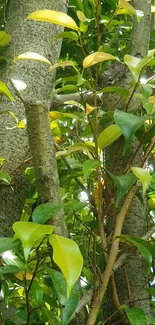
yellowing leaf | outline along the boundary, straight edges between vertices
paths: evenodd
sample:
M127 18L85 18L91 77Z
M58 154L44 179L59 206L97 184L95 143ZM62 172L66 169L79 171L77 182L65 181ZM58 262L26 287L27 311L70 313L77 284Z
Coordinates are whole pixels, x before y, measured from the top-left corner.
M6 95L11 101L15 101L15 99L14 99L6 85L1 81L0 82L0 93L2 93Z
M57 121L55 120L53 120L50 124L51 129L58 128L59 127Z
M118 58L108 53L102 52L95 52L86 57L83 61L83 68L87 68L98 63L108 60L119 60Z
M41 10L31 13L26 19L26 20L31 19L33 20L47 22L59 25L70 28L76 30L78 30L78 27L74 20L69 16L66 14L65 13L51 10Z
M148 204L151 209L155 209L155 198L151 198L148 200Z
M155 96L151 96L146 100L150 103L155 104Z
M125 0L119 0L119 8L121 8L125 9L131 14L136 14L136 10L133 8L135 7L133 7Z
M77 11L76 13L79 20L83 23L89 21L89 19L87 19L82 11Z
M98 138L98 145L100 149L103 149L110 145L112 143L119 138L122 133L122 132L119 126L115 124L113 125L111 125L105 129L101 132Z
M149 173L150 172L148 172L142 168L136 167L132 167L131 169L137 178L141 181L143 189L143 193L144 195L146 191L152 179L152 178Z
M87 102L86 105L86 116L90 114L90 113L96 109L96 107L94 107L90 106Z
M31 280L33 276L31 273L27 272L26 271L26 275L23 274L23 272L19 272L15 273L16 278L22 281L23 281L23 280L25 276L27 280Z
M69 297L71 290L78 279L80 275L83 264L83 258L80 252L78 245L72 240L56 235L55 236L54 234L49 237L49 241L52 246L54 251L53 254L53 258L54 262L58 265L65 277L67 284L67 297Z
M51 65L51 62L43 56L40 55L40 54L33 52L26 52L20 55L16 58L15 58L13 62L15 63L19 60L34 60L43 62L48 64Z

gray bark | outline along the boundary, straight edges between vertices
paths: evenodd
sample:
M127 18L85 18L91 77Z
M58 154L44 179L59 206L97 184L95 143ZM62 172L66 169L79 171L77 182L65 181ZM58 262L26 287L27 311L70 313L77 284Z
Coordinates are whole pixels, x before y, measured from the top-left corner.
M142 256L134 250L129 249L129 255L124 265L115 272L115 277L119 300L121 304L130 304L128 305L142 308L146 313L150 313L150 307L149 296L146 291L147 283L148 283L146 262ZM131 41L131 54L139 57L143 57L147 54L148 50L150 36L151 16L151 1L140 0L142 1L133 1L133 6L137 9L144 11L144 16L139 24L134 18L134 24ZM111 172L117 175L123 174L138 144L138 140L134 139L125 157L122 157L123 141L121 138L112 147L106 151L107 168L111 170ZM143 236L146 231L146 216L144 207L135 195L130 209L124 223L123 234L133 235L139 237ZM105 108L112 111L114 107L123 110L126 104L123 101L115 106L118 100L118 95L106 96L104 102ZM131 76L129 72L125 72L120 79L121 80L114 85L125 87L130 86ZM132 166L140 166L141 162L142 152L140 151L133 163ZM133 99L128 110L138 108L139 104L137 100ZM108 222L109 228L112 230L114 226L114 215L108 218ZM111 316L113 308L111 302L111 292L109 295L109 309L108 314ZM119 315L117 314L116 318L112 319L107 323L112 325L114 319L118 321ZM127 286L127 277L128 279L131 295L129 293L129 289ZM125 249L125 246L121 247Z
M8 2L5 31L13 36L10 43L7 47L6 54L8 58L8 63L0 67L1 71L1 80L9 86L11 92L16 99L16 101L14 105L6 99L4 95L1 96L1 103L0 110L10 110L15 114L19 121L25 117L23 102L15 95L12 87L9 83L9 78L22 81L28 86L24 92L27 101L31 100L36 101L36 100L43 101L48 105L49 99L49 93L51 89L53 81L53 76L49 71L49 66L43 62L33 61L19 61L11 70L12 60L20 54L27 52L35 52L44 56L54 64L59 57L61 43L52 40L62 29L58 26L46 23L31 21L32 20L25 21L25 19L31 12L42 9L48 9L61 11L65 12L65 5L64 1L40 0L11 0ZM2 183L0 185L0 194L1 198L0 205L0 221L1 223L0 236L9 236L11 231L11 226L15 220L19 220L27 194L27 186L24 175L24 170L26 166L24 165L13 174L12 181L13 188ZM24 129L12 129L15 124L13 119L8 114L1 115L0 124L0 147L1 157L6 158L5 170L10 173L29 156L28 151L28 142L27 131ZM8 126L10 129L6 129Z

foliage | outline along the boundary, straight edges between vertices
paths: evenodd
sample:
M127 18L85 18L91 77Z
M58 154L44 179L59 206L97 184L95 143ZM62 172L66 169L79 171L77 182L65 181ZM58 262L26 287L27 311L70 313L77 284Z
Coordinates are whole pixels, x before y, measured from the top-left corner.
M135 194L144 205L144 195L147 199L148 229L151 227L155 213L155 188L154 157L155 101L152 92L154 85L151 78L143 85L141 78L144 70L150 65L154 70L155 61L154 57L155 49L151 50L145 58L141 59L129 55L129 42L132 26L130 15L135 15L139 18L143 13L137 12L126 0L116 1L101 1L97 6L93 0L86 1L70 0L69 15L44 10L30 14L27 18L62 25L66 27L65 31L56 38L63 38L63 43L60 61L55 67L45 58L37 54L29 52L23 53L13 61L14 65L19 60L40 60L50 66L49 73L54 69L58 69L54 88L51 92L51 100L58 94L65 95L70 94L70 100L61 104L57 111L52 108L49 114L51 122L51 130L55 143L63 206L69 232L75 241L52 234L53 226L44 224L57 214L62 207L59 203L45 203L38 206L33 210L33 205L37 200L36 179L33 166L25 171L25 175L29 183L29 193L20 222L14 223L13 228L16 235L6 243L0 238L2 243L0 272L1 276L1 293L2 301L7 305L11 303L17 308L15 313L7 324L68 324L77 306L79 298L79 292L77 282L81 272L84 293L92 286L97 290L97 278L102 277L107 261L107 250L111 252L113 248L106 232L106 220L108 211L115 210L115 217L120 214L123 219L121 206L136 187ZM107 167L105 156L107 148L112 148L119 140L122 144L121 156L125 155L130 148L135 138L138 142L137 146L121 175L114 175ZM151 280L154 266L154 242L149 236L146 240L128 235L124 237L120 230L114 239L114 243L120 240L122 245L127 243L136 248L148 262L148 275ZM103 87L102 82L102 76L113 63L122 65L126 70L131 71L132 79L127 88L113 86ZM130 324L148 324L149 315L139 308L132 308L120 306L127 316ZM104 110L104 96L107 92L117 94L119 102L124 101L124 112L115 108L111 111ZM0 82L0 91L13 102L13 98L6 85ZM0 181L11 185L11 177L4 171L0 171ZM135 166L134 161L142 148L143 156L140 166ZM135 98L137 107L129 108L129 103ZM84 93L91 91L90 98L85 102ZM102 229L105 225L106 245L105 249ZM74 93L78 93L80 101L74 100ZM145 164L149 158L150 160L146 171ZM119 160L115 160L115 164L119 164ZM114 263L111 267L110 277ZM98 323L103 320L99 318Z

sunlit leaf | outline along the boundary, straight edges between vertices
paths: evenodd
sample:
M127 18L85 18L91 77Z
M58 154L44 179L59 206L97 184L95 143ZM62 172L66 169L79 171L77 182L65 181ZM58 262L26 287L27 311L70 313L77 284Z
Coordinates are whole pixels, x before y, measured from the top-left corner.
M0 31L0 46L5 46L11 39L12 38L11 35L8 34L3 31Z
M89 18L88 20L82 11L77 11L76 13L79 20L83 23L87 22L88 21L89 23L90 19Z
M115 110L114 114L114 118L115 122L118 126L121 129L126 141L125 144L123 152L123 154L125 154L130 144L132 137L135 133L144 123L148 118L147 114L146 116L139 117L122 111L116 110Z
M148 204L150 208L154 210L155 208L155 198L151 198L148 200Z
M51 62L43 56L37 53L33 52L26 52L22 54L21 54L17 57L15 58L13 62L15 63L19 60L31 60L40 61L48 64L51 65Z
M29 253L31 249L37 240L46 235L48 235L52 233L53 231L53 226L49 225L42 225L29 222L24 222L18 221L20 222L15 222L13 225L13 229L21 241L23 245L24 251L25 260L27 261Z
M143 193L144 195L146 191L149 186L152 179L152 178L149 172L148 172L142 168L136 167L131 167L131 169L138 179L141 181L143 189Z
M24 128L25 128L26 124L24 120L22 120L17 124L17 128L21 128L19 129Z
M129 321L131 325L146 325L148 324L146 319L146 315L143 309L138 308L134 307L130 308L126 308L125 311L127 315Z
M85 178L87 181L87 179L90 175L96 168L96 167L101 165L101 162L96 160L86 160L83 164L82 166L82 170Z
M96 109L96 107L94 107L90 106L87 102L86 105L86 116L90 114L90 113Z
M98 145L100 149L104 149L105 148L111 144L115 141L121 136L122 132L119 126L115 124L109 126L100 133L98 137Z
M154 56L154 54L155 50L152 50L148 52L148 56L145 56L147 57L141 59L127 54L127 55L124 56L124 61L125 63L128 67L133 75L135 81L137 82L141 73L141 72L145 66L146 66L153 60Z
M74 241L57 235L52 234L49 238L50 243L52 246L54 251L53 255L53 259L54 261L59 267L63 273L65 277L67 284L67 297L71 296L70 295L71 290L78 279L80 275L83 264L83 259L78 246Z
M46 22L55 24L59 25L76 30L78 30L78 27L74 20L69 16L66 14L65 13L51 10L41 10L31 13L26 19L26 20L31 19L33 20Z
M155 6L151 6L151 13L155 13Z
M64 61L62 62L54 64L56 65L51 66L49 70L52 71L57 68L62 67L66 67L70 66L74 67L75 65L76 64L72 61Z
M118 2L119 8L127 9L126 10L131 14L136 14L135 8L129 4L126 0L119 0L119 4Z
M87 68L98 63L108 60L119 60L118 58L108 53L100 52L95 52L91 54L84 59L83 64L83 68Z
M3 259L7 265L13 265L19 268L20 271L25 270L25 265L22 260L18 257L17 257L13 251L7 251L3 253L2 256Z
M11 178L8 173L2 170L0 170L0 181L3 181L9 184L11 184Z
M43 224L51 218L55 216L62 208L62 204L58 203L46 203L38 205L34 210L32 214L32 218L33 222L41 224Z
M11 101L15 101L15 99L14 99L6 85L1 81L0 82L0 92L6 95Z
M79 38L77 33L70 31L66 31L59 34L59 35L55 37L55 41L56 40L61 38L66 39L64 38L69 39L76 41L78 41L78 37Z

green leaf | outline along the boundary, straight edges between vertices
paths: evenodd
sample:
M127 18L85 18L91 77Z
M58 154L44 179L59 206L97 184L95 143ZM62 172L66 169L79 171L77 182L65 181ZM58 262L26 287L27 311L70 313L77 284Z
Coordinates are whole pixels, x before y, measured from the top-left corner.
M127 241L131 243L135 246L136 246L138 250L142 255L147 260L149 265L151 266L152 262L152 255L150 251L149 251L147 247L145 247L145 241L142 242L144 243L140 243L139 240L139 238L137 238L134 236L127 236Z
M37 303L37 304L41 305L43 300L43 288L39 285L37 281L34 280L31 287L31 290L33 297Z
M76 41L78 41L78 37L79 38L77 33L70 31L66 31L59 34L59 35L54 38L56 40L61 38L65 39L64 38L70 39Z
M12 38L11 35L8 34L3 31L0 31L0 46L5 46L11 39Z
M48 318L48 321L49 319L52 323L52 325L61 325L61 323L57 316L55 315L53 311L49 310L46 308L47 309L44 308L43 310L45 314Z
M125 311L127 315L129 321L131 325L146 325L148 324L146 318L145 312L142 309L134 307L132 308L126 308Z
M127 65L133 75L135 82L137 82L139 78L143 68L149 63L153 60L154 56L154 54L155 50L151 50L150 52L149 50L148 56L142 59L129 55L125 55L124 57L124 61Z
M25 270L25 265L21 259L15 255L15 253L11 251L5 251L7 252L3 253L2 257L4 261L7 265L11 265L11 266L13 265L19 268L17 269L21 269L19 270L21 271Z
M66 14L65 13L51 10L38 10L28 15L28 16L26 19L26 20L31 19L33 20L46 22L55 24L59 25L76 30L78 30L78 27L75 22L71 17Z
M11 183L11 178L8 173L2 170L0 170L0 180L4 181L9 184Z
M79 299L78 286L79 285L75 284L71 291L71 293L69 299L66 299L65 305L63 309L61 311L61 324L64 325L68 324L70 320L72 315L76 309L76 308L78 304Z
M0 291L1 296L4 301L6 305L8 305L9 291L9 287L7 281L3 281L1 287L1 293Z
M142 116L143 117L138 117L134 115L122 111L116 110L115 110L114 114L114 118L115 122L118 126L121 129L126 141L125 144L123 152L123 154L125 154L130 144L132 137L135 133L143 124L148 118L148 115Z
M6 95L11 101L15 101L15 99L14 99L6 85L1 81L0 82L0 92Z
M53 255L53 259L54 261L59 267L63 273L65 277L67 284L67 297L71 296L70 295L71 290L78 278L79 278L83 264L83 259L78 246L74 241L54 234L49 237L49 241L52 246L54 251Z
M91 173L95 170L96 170L96 167L101 165L101 162L96 160L88 160L84 162L82 166L82 171L84 175L84 178L87 180Z
M132 172L136 175L137 178L141 181L143 189L143 193L144 195L146 191L149 186L152 179L152 176L148 173L150 172L148 172L142 168L136 167L131 167Z
M18 237L19 237L23 245L24 251L25 260L27 261L29 253L35 242L43 236L51 234L53 231L53 226L49 225L41 225L29 222L24 222L18 221L20 222L15 222L13 225L13 229Z
M44 224L45 222L56 215L62 208L62 204L58 203L43 203L45 204L41 204L35 208L32 214L32 219L34 223Z
M71 293L69 299L66 298L67 290L66 282L65 278L63 274L53 269L48 269L48 272L51 278L55 289L57 294L58 300L63 307L61 310L61 319L62 325L68 324L69 321L77 306L79 298L78 290L78 286L76 285L72 288Z
M106 87L99 91L98 93L106 93L110 92L112 93L114 92L119 94L125 99L127 99L128 98L130 93L129 94L129 90L121 87L116 87L108 86L110 87Z
M116 206L117 208L120 201L123 197L128 191L134 183L135 183L136 179L135 175L131 174L127 174L121 175L118 176L114 175L108 171L107 171L110 176L113 180L117 187L117 195Z
M20 271L21 271L17 266L11 265L5 265L4 267L0 267L0 275L12 273L16 273Z
M6 251L14 250L18 249L21 245L20 241L18 240L13 241L12 238L7 238L3 237L1 238L0 236L0 255Z
M100 149L104 149L105 148L111 144L115 141L121 136L122 132L122 131L118 125L114 124L109 126L101 132L98 137L98 145Z

